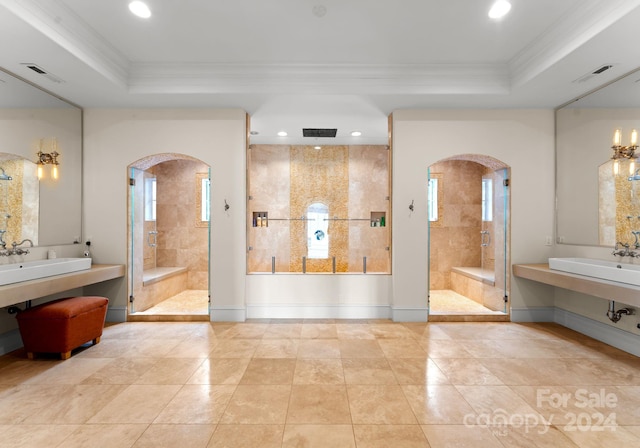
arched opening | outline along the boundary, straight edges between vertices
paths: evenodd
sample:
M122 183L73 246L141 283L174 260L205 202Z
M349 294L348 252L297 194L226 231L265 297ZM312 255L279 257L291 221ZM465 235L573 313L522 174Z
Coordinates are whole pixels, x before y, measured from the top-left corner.
M210 285L209 280L210 238L210 167L200 160L182 154L157 154L139 160L129 165L128 222L129 321L209 320Z
M509 256L510 246L509 187L510 169L505 163L488 156L473 154L464 154L451 157L437 162L428 168L428 258L429 320L498 321L509 320Z

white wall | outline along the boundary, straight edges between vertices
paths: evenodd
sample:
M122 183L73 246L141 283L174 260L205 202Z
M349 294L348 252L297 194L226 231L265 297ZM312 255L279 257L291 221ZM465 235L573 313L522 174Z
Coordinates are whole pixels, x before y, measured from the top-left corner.
M393 285L394 311L407 310L413 316L426 315L427 279L428 266L427 251L427 238L426 183L428 166L440 160L459 154L480 154L490 156L503 162L511 168L511 263L527 263L546 262L551 253L551 246L545 246L547 237L553 237L554 209L554 115L553 110L423 110L419 111L396 111L393 115ZM511 288L512 320L524 320L538 309L546 309L554 306L553 289L512 277ZM414 200L414 211L410 212L408 206Z
M92 242L92 255L95 263L127 264L127 198L128 178L127 167L135 161L154 154L167 153L181 153L200 159L211 167L211 215L212 223L211 246L211 274L212 306L215 316L224 321L229 310L243 309L245 292L245 162L246 116L243 110L179 109L145 110L109 110L89 109L85 111L84 144L84 237ZM111 281L103 288L111 294L111 310L124 310L127 305L127 285L123 279L115 287ZM95 294L100 292L100 284L90 288ZM224 200L230 205L229 211L224 211Z

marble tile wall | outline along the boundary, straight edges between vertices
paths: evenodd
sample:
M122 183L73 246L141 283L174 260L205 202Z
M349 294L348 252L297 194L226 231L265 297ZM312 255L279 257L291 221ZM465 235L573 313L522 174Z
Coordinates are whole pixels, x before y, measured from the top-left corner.
M307 259L307 272L332 272L332 257L336 256L336 272L363 272L363 257L367 256L367 272L390 272L389 233L390 224L389 207L389 150L384 146L324 146L321 151L309 146L252 145L248 152L248 189L250 197L247 216L249 245L248 272L271 272L272 255L276 257L276 272L302 272L302 256L307 255L306 221L293 219L306 216L306 209L311 203L320 202L329 206L329 216L341 218L329 223L330 253L328 259ZM371 211L386 213L387 227L370 228ZM253 212L268 212L268 226L253 227Z
M156 165L157 187L157 234L156 266L161 267L183 266L188 268L188 277L187 288L203 290L208 289L208 228L196 226L196 173L208 172L208 165L190 160L172 160Z

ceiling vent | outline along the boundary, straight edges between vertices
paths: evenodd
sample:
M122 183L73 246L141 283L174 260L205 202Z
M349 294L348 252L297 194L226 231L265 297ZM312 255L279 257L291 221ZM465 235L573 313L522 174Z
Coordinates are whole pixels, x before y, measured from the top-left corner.
M64 81L58 77L48 72L44 69L36 64L30 63L23 63L21 64L36 73L56 83L63 83Z
M303 128L303 137L312 137L319 138L317 137L327 138L325 137L331 138L335 138L337 133L337 128Z
M604 64L596 69L584 75L573 81L573 83L582 83L586 82L595 77L607 71L613 67L613 65L611 64Z

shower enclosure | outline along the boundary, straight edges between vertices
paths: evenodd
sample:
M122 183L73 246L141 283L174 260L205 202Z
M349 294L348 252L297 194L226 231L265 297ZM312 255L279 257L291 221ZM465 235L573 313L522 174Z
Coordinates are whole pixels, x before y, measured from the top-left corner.
M494 315L497 321L508 314L509 274L509 169L502 163L489 157L469 155L453 157L430 166L428 170L428 205L429 309L430 315Z

